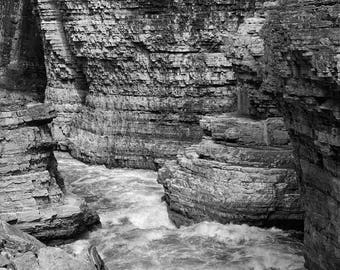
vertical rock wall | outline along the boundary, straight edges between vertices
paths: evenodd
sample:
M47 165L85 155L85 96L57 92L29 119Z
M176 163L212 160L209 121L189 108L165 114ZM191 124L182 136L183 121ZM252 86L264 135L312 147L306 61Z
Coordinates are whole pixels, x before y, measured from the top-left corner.
M44 95L46 83L46 75L44 63L44 53L42 49L42 43L38 26L32 15L32 6L30 1L16 0L11 1L2 1L0 4L0 55L0 88L23 93L31 98L40 102L44 101Z
M249 30L254 33L264 19L259 13L257 20L248 19L256 10L260 11L263 6L270 7L273 3L260 1L96 1L38 0L37 5L45 38L45 52L47 64L49 67L47 100L57 105L59 117L54 122L55 137L59 142L68 141L73 155L84 160L115 166L128 166L146 168L155 168L157 163L165 159L174 158L179 149L201 140L202 132L198 122L204 114L235 111L237 107L237 95L246 92L257 92L250 83L248 89L238 86L236 73L245 74L252 69L253 59L259 57L262 51L258 35L245 32ZM73 119L70 131L64 123L65 119ZM72 109L77 110L80 106L82 111L73 118ZM257 99L258 109L265 98ZM77 84L77 79L83 82L82 86ZM242 77L247 81L247 74Z
M159 176L158 181L164 185L166 202L168 203L172 220L178 225L207 220L216 220L223 223L232 222L286 228L303 229L303 212L300 201L300 192L296 175L292 149L287 131L274 102L265 92L263 86L263 68L264 42L260 36L260 32L266 21L269 11L276 8L277 3L266 2L262 5L257 4L254 8L254 12L243 16L237 32L233 33L234 42L229 43L226 47L226 54L232 63L236 80L238 105L232 113L224 114L212 112L210 116L204 116L200 123L205 135L203 139L199 144L191 146L180 152L176 161L166 162L165 166L159 170Z
M43 104L46 81L42 43L39 33L39 27L32 13L33 7L29 0L1 2L0 19L0 111L0 219L9 222L42 239L46 239L71 236L85 229L87 225L97 221L98 217L89 211L82 200L63 193L63 181L58 174L56 161L53 154L55 144L48 126L56 116L55 110L48 104Z
M226 132L235 132L227 126L232 123L240 134L250 125L248 136L261 136L245 143L241 134L235 138L208 138L222 148L228 143L230 151L245 151L249 157L258 147L265 147L263 155L271 156L267 164L248 163L248 169L235 168L226 160L219 165L221 171L214 184L205 182L188 189L189 195L184 195L184 188L179 188L178 195L167 193L170 203L172 196L178 200L187 196L191 210L183 209L182 214L190 217L190 211L198 211L196 221L208 217L225 222L232 221L269 225L284 220L301 222L302 214L299 203L299 193L294 171L290 162L285 166L277 168L273 160L290 157L289 141L285 140L279 146L271 142L287 135L280 121L275 119L264 121L269 117L276 117L280 115L271 99L261 91L263 65L261 61L264 45L259 33L266 20L267 11L276 7L276 1L219 1L215 0L195 1L103 1L36 0L36 4L44 37L46 64L48 68L48 83L46 100L56 105L58 116L53 125L54 138L63 146L70 148L73 156L89 162L101 163L111 166L124 166L155 169L166 160L174 159L178 151L201 141L204 130L211 133L200 121L204 115L214 115L208 122ZM263 194L250 202L247 198L229 198L231 204L225 203L229 186L219 178L224 175L243 185L235 175L236 170L244 170L240 173L249 180L257 176L256 184L262 187L256 194ZM191 205L193 197L202 193L203 186L220 193L209 209L219 206L222 210L211 213L201 206L210 200L214 193L208 194L197 204ZM211 178L210 170L217 157L205 157L196 170L207 171L207 179ZM244 218L228 213L236 204L243 209L251 203L254 212L241 214ZM189 172L189 177L195 177L198 172ZM282 156L278 154L280 147L284 148ZM185 203L177 202L177 206L181 205L186 209ZM240 150L240 145L252 150ZM241 119L240 115L254 119ZM231 112L238 113L233 115L222 114ZM184 185L185 179L178 180ZM280 129L271 133L270 129ZM261 144L265 136L266 142Z
M300 173L303 190L304 207L306 211L305 226L305 232L306 266L310 269L334 270L340 268L340 181L339 177L340 159L340 52L340 3L336 0L319 1L307 0L294 1L285 0L270 17L270 21L263 34L266 40L267 72L267 89L280 104L293 142L300 165Z

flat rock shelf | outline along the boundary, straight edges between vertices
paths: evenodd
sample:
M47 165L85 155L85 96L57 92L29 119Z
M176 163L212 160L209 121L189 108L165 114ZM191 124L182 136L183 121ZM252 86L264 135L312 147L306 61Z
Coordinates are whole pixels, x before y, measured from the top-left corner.
M91 245L95 245L109 269L201 269L208 270L229 269L234 270L249 269L260 270L267 269L302 270L304 262L302 251L302 243L294 238L287 232L275 228L263 229L246 225L236 225L232 224L224 225L213 222L203 222L188 227L183 226L178 229L173 225L168 216L166 203L162 201L163 189L161 185L157 184L157 173L149 170L115 169L108 169L103 166L90 166L80 162L63 153L56 153L61 174L67 179L68 190L85 198L88 204L98 212L103 225L90 232L74 242L62 245L64 249L75 254L79 254Z

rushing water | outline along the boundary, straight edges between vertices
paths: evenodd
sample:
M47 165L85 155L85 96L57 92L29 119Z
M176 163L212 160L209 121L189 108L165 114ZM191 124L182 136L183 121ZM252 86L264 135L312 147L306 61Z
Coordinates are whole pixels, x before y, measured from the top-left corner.
M292 238L286 233L277 229L262 229L245 225L223 225L213 222L205 222L195 225L178 229L169 220L165 203L161 201L163 189L156 181L156 172L144 170L120 169L109 170L103 166L89 166L63 155L58 154L59 169L67 180L68 189L85 198L89 205L98 211L102 223L102 227L90 232L81 239L63 247L75 253L79 253L91 244L95 245L110 270L127 269L181 269L192 270L196 269L213 270L263 270L268 269L292 270L303 269L304 260L301 252L302 244Z

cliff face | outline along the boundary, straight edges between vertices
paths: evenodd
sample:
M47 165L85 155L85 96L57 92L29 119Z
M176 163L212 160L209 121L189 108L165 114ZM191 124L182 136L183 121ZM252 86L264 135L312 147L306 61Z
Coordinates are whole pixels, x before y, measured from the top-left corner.
M156 169L162 163L159 181L165 186L166 198L177 224L208 219L242 222L266 225L301 222L298 180L302 189L304 206L306 210L305 227L306 261L309 269L340 269L339 229L340 225L339 175L340 55L339 4L337 0L227 1L216 0L188 1L118 0L114 1L76 0L15 0L1 2L0 63L1 104L0 109L0 159L1 193L0 216L43 238L53 236L53 228L73 228L59 230L59 236L72 234L87 222L94 221L80 201L69 198L62 192L64 182L58 176L52 151L55 139L61 149L70 149L74 157L111 166L125 166ZM281 119L282 113L295 151L299 179L295 176L291 145ZM40 20L38 24L32 13L33 9ZM165 162L175 158L178 150L182 150L175 161ZM279 101L280 114L273 100ZM48 104L53 104L55 111Z
M238 16L240 23L236 31L228 33L233 37L233 42L229 42L225 49L225 55L231 63L237 89L237 106L231 113L225 114L211 111L211 115L203 117L200 123L205 136L200 143L187 148L179 154L176 161L167 162L164 167L160 169L158 181L164 185L165 191L165 198L169 206L172 220L178 225L207 220L216 220L223 223L233 222L246 223L263 226L275 226L299 229L303 228L303 212L301 208L300 195L290 141L282 120L272 99L264 93L263 82L263 68L264 40L260 37L260 32L266 21L269 11L276 8L277 3L272 2L258 3L252 7L251 12L236 11L233 15Z
M44 89L46 82L42 44L37 23L32 13L32 6L30 1L6 1L1 4L1 11L0 56L0 178L0 219L12 223L42 239L71 236L83 230L85 225L96 222L98 217L89 211L82 200L63 194L63 181L58 174L56 161L53 154L54 144L48 124L56 117L56 113L50 105L41 103L44 99Z
M279 102L292 138L300 166L301 183L303 190L304 207L306 211L305 226L305 234L306 264L309 269L322 269L333 270L340 268L340 181L339 177L340 123L340 27L339 20L340 6L339 1L320 1L302 0L297 2L286 0L272 15L263 35L266 39L267 69L267 89Z
M262 83L264 44L260 31L266 20L268 11L276 7L277 3L273 1L98 1L37 0L36 4L44 39L44 46L47 69L47 81L46 100L55 105L59 115L54 121L52 131L61 148L69 148L74 156L89 162L103 163L109 166L124 166L155 169L166 160L175 159L178 151L201 141L203 132L207 132L211 144L204 142L194 151L210 151L210 156L196 153L198 159L179 159L176 166L172 161L165 166L159 180L166 188L167 200L173 213L182 214L173 219L179 224L183 223L185 218L196 221L211 219L227 222L248 222L259 225L268 225L280 223L301 223L302 215L296 178L292 163L289 141L275 104L261 89ZM200 119L207 114L211 115L207 124L200 125ZM267 156L263 162L258 162L250 155ZM228 155L222 158L216 150L219 146ZM186 175L176 175L169 172L182 171ZM223 181L224 177L236 181ZM245 187L254 181L253 187ZM232 189L235 197L229 196ZM253 210L247 209L250 203ZM240 214L235 213L236 207Z
M256 92L256 88L251 83L246 87L238 87L235 69L239 69L238 75L247 81L250 73L254 72L253 59L262 54L262 44L258 36L246 33L247 31L255 33L264 20L260 15L254 20L247 18L263 5L261 1L96 1L38 0L37 4L41 20L41 27L44 32L45 54L48 70L48 85L45 99L57 106L58 116L54 123L54 136L62 147L66 145L72 150L73 155L87 161L102 163L112 166L126 166L144 168L156 168L156 163L166 159L174 158L179 149L200 141L203 132L198 123L201 116L211 112L218 113L235 111L237 106L237 94L242 95L243 91ZM260 107L269 100L264 97L255 96L252 102L257 103L260 115L266 114ZM269 8L271 2L265 2ZM74 115L80 108L80 112Z

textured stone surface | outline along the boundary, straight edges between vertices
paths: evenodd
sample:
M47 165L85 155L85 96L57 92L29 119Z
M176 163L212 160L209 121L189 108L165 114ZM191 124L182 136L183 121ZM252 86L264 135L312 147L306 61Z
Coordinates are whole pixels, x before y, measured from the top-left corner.
M315 1L311 0L291 1L286 0L272 15L263 35L266 39L267 77L267 89L280 104L296 150L296 155L300 164L300 173L303 190L304 206L306 210L305 229L306 266L310 269L334 270L340 268L340 181L339 177L340 123L340 35L340 27L339 22L340 6L339 1Z
M279 102L295 148L304 195L304 204L307 211L305 233L307 267L311 269L339 269L339 263L339 103L339 4L337 0L229 1L220 0L186 1L104 1L34 0L40 20L38 26L31 15L32 7L29 0L15 0L0 2L1 25L0 46L1 129L1 177L8 182L1 200L4 206L12 197L17 211L22 206L17 198L22 190L27 190L23 199L29 210L36 205L59 204L64 198L54 170L46 165L55 162L49 150L53 142L46 125L53 118L46 107L37 104L45 99L55 105L57 116L52 125L52 134L61 149L70 148L75 156L84 160L115 166L127 166L155 168L157 163L174 157L179 149L200 141L204 130L206 136L201 143L185 150L176 161L168 163L160 173L160 179L166 186L170 205L171 178L174 182L175 207L184 212L182 206L191 207L192 213L186 212L184 216L228 220L217 212L209 205L199 208L207 202L221 203L222 199L234 198L230 205L246 194L242 192L229 194L220 184L231 175L241 176L236 191L251 185L257 193L254 211L259 211L260 220L253 219L251 211L242 204L241 211L247 210L251 221L256 223L275 213L293 220L299 215L294 199L297 194L296 181L291 176L292 162L286 134L269 93ZM191 200L180 200L183 194L192 200L198 187L204 191L193 209ZM264 32L265 43L258 33L266 21L268 10L272 12ZM237 110L238 115L214 116ZM266 69L261 64L265 46ZM200 128L199 121L205 114L215 114L204 119ZM285 193L290 200L275 200ZM256 121L240 118L240 115L260 119ZM14 181L20 189L8 189ZM43 36L43 43L38 37L39 28ZM271 204L267 210L257 206ZM244 179L256 179L244 185ZM177 188L185 183L187 189ZM234 215L236 221L244 218ZM267 85L261 84L264 76ZM27 215L36 222L35 216Z
M45 51L48 73L46 99L56 105L58 116L53 125L54 136L62 147L68 144L74 156L90 162L102 163L112 166L125 166L145 168L156 168L155 161L160 162L165 159L174 158L179 149L199 141L202 135L202 130L198 124L201 116L211 112L218 113L235 111L237 106L237 95L251 99L239 104L240 110L262 115L273 114L275 110L268 98L257 94L257 58L263 54L263 43L258 34L259 30L264 22L264 9L270 9L276 3L268 1L136 1L61 1L39 0L37 4L44 36Z
M68 237L82 232L88 226L98 221L98 216L90 211L82 200L69 194L65 194L63 180L58 174L56 161L53 154L55 144L48 126L56 116L56 112L50 104L39 103L44 100L44 89L46 81L43 59L43 49L36 21L32 13L32 7L29 0L21 1L7 1L0 4L1 10L0 57L0 218L13 224L42 239Z
M206 136L199 144L187 148L179 154L176 162L169 162L160 170L159 181L165 186L166 199L169 205L172 218L177 225L206 220L217 220L224 223L229 222L245 222L265 226L275 225L281 227L302 228L303 213L299 198L299 190L295 172L291 147L288 134L279 113L270 97L264 91L262 86L263 80L263 70L264 41L259 34L266 21L269 11L277 6L277 2L269 2L261 3L253 1L248 11L243 10L241 6L251 3L246 1L230 6L237 7L230 16L238 16L238 23L236 31L232 30L232 20L226 20L224 24L228 30L223 33L230 38L225 39L222 48L227 59L231 62L235 81L233 85L237 96L233 103L238 105L228 110L233 113L224 114L219 111L211 110L208 116L204 116L200 122L201 129Z
M28 270L99 270L91 261L89 255L83 254L75 256L73 254L69 254L59 248L53 247L47 247L42 243L33 237L2 221L0 221L0 267L4 267L5 269Z
M260 31L266 20L267 12L276 7L277 3L268 1L99 1L37 0L36 4L43 32L47 67L47 83L46 100L55 104L59 115L53 124L53 133L61 148L70 148L73 156L89 162L105 164L109 166L125 166L154 169L166 160L175 158L178 151L201 140L204 131L211 134L213 140L234 143L233 147L287 146L289 140L282 122L272 119L260 121L242 120L239 115L263 119L279 115L271 99L261 91L263 65L261 59L264 53L264 44ZM255 210L249 220L262 225L270 214L273 219L301 220L296 182L292 171L284 167L274 172L274 177L261 175L271 183L259 193L269 192L270 199L264 198L260 203L263 210ZM239 112L238 116L210 117L204 118L207 123L199 124L199 120L206 114L218 115L227 112ZM279 158L278 151L263 151L263 160ZM271 206L283 198L274 198L278 193L288 198L285 206ZM221 165L221 175L232 175L227 163ZM248 221L247 217L228 218L220 217L223 221ZM219 188L220 198L223 202L222 191L230 188L221 182ZM282 190L272 185L287 181L287 187ZM210 170L203 162L197 170L207 170L207 178ZM238 160L237 152L233 151L228 157ZM252 174L251 170L243 170L242 175L246 177ZM277 211L281 211L280 217L273 217ZM254 158L249 166L255 166L256 162ZM205 200L211 200L207 192ZM190 196L198 192L197 187ZM192 172L192 178L199 172ZM240 176L237 181L243 185ZM286 163L276 159L276 163ZM258 221L254 216L259 213ZM246 154L250 156L255 150ZM201 208L202 216L205 210Z
M0 215L1 219L12 223L41 239L67 237L77 234L86 229L86 225L90 225L98 221L98 216L90 211L82 200L71 195L63 193L63 180L58 174L56 161L53 154L54 143L47 125L56 116L55 111L46 105L37 103L21 104L8 104L9 100L8 96L12 96L11 92L2 91L8 94L4 98L7 104L2 106L0 110L0 178Z
M185 149L183 153L179 154L176 161L167 162L159 171L158 181L165 187L165 197L170 209L170 215L175 223L179 225L205 220L214 220L224 223L232 222L266 226L276 226L286 228L302 229L303 213L301 206L297 179L287 133L280 118L271 118L260 121L235 116L230 115L208 116L203 118L201 124L205 132L210 134L210 137L205 137L200 144ZM274 132L269 127L273 125L279 127Z
M0 27L1 31L0 36L0 90L5 89L16 91L24 92L26 96L29 96L41 102L44 100L44 92L46 84L46 74L44 64L44 54L42 48L42 42L40 36L40 32L36 20L32 15L32 6L29 0L14 0L12 1L1 1L0 6Z

